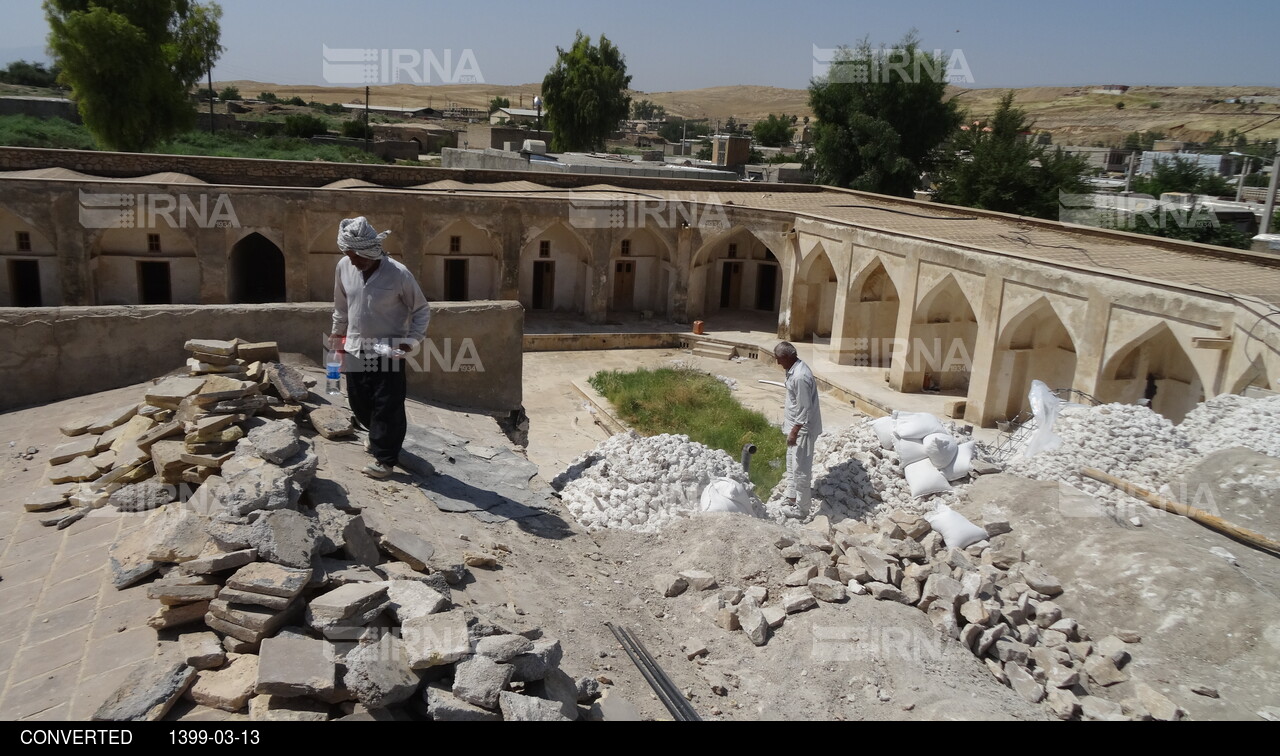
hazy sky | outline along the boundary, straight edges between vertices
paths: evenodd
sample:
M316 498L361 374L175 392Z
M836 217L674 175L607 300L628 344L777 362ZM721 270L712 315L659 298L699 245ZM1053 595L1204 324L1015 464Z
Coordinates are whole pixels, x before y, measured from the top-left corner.
M428 83L448 83L442 77L474 75L486 84L538 83L553 63L556 46L569 47L578 28L594 38L603 33L623 51L634 89L649 92L744 84L804 88L815 71L815 49L869 41L890 46L914 27L925 49L938 50L971 73L974 88L1113 84L1280 86L1280 3L1275 0L1214 0L1011 2L1002 0L781 2L700 0L629 2L482 0L221 0L223 56L214 69L214 80L248 79L285 84L326 84L324 48L401 50L401 61ZM38 0L0 0L0 65L21 58L43 60L47 26ZM425 49L439 63L435 68L413 61ZM344 53L329 51L328 62L342 64ZM331 66L328 84L343 69Z

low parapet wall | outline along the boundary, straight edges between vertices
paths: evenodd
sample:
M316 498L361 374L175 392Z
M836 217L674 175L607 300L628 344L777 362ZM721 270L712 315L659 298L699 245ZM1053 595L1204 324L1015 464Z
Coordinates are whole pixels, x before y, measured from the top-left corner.
M0 308L0 341L7 347L0 352L0 380L5 389L0 395L0 412L144 382L182 367L187 356L182 345L190 338L277 341L282 352L303 353L320 363L323 350L321 338L330 330L332 305L325 303L294 304L27 308ZM433 303L427 345L407 358L411 369L409 392L413 398L494 413L505 413L521 408L523 308L514 301Z

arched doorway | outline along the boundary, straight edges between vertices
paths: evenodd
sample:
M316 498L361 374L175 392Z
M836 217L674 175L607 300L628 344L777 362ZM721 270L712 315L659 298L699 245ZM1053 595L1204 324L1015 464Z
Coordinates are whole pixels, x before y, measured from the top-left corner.
M230 302L234 304L251 304L287 301L285 263L283 254L277 246L261 234L254 232L234 244L230 254L228 276Z
M670 304L670 289L674 274L669 246L650 229L641 227L628 232L611 250L607 286L610 312L646 312L667 314Z
M585 314L588 294L589 264L589 252L587 247L575 233L562 223L557 222L530 240L522 249L520 265L519 300L525 309Z
M467 220L460 219L454 222L427 243L418 277L426 297L433 301L468 301L494 299L498 290L500 247L490 234Z
M694 254L691 267L689 290L690 316L696 318L724 310L777 313L780 305L782 281L781 270L777 257L761 240L744 227L737 227L707 242Z
M844 317L843 343L839 345L838 360L841 364L887 367L891 365L900 302L898 291L881 260L876 257L854 281L853 289L846 302Z
M1030 407L1028 395L1033 380L1040 380L1053 390L1072 388L1077 361L1074 343L1064 324L1047 300L1041 299L1009 322L998 344L994 364L996 377L994 383L1000 391L993 406L1003 411L1003 417L1009 420Z
M1105 365L1097 397L1104 402L1139 403L1145 400L1152 409L1175 423L1181 422L1189 411L1204 399L1204 387L1192 362L1174 334L1166 324L1161 323L1117 352Z

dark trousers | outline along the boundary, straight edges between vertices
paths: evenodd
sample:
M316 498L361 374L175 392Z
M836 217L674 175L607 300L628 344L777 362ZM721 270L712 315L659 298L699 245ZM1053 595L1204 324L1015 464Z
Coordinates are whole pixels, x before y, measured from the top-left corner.
M385 465L396 465L407 430L407 418L405 404L407 389L407 374L402 363L387 365L385 359L379 369L370 369L367 365L364 370L346 373L349 404L359 423L369 430L370 450L377 461Z

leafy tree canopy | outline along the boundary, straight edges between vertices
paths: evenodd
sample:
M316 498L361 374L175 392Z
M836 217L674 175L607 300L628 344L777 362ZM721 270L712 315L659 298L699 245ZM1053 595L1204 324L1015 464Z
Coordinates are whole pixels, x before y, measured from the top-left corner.
M767 118L756 122L751 129L755 140L763 146L772 147L780 147L790 144L795 131L791 124L795 121L794 117L789 117L785 114L779 115L769 114Z
M195 117L187 95L224 50L219 43L221 8L215 3L202 4L186 0L44 0L43 6L50 28L48 43L56 65L63 69L58 80L71 88L83 121L100 144L109 149L133 151L143 150L190 127Z
M627 92L631 80L621 51L602 34L598 45L592 45L590 37L578 30L572 47L567 50L557 47L557 60L541 84L547 126L553 132L552 147L555 151L600 149L606 138L630 112L630 98Z

